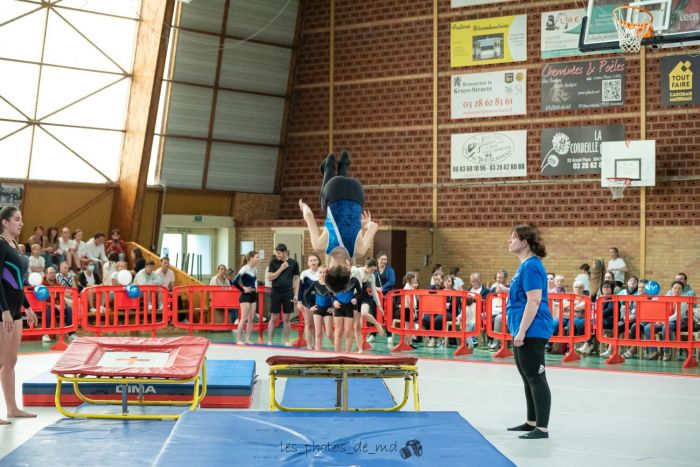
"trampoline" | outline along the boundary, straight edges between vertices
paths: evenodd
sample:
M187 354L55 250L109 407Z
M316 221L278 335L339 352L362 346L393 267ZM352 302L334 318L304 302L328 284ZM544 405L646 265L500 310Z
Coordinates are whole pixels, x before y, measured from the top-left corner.
M412 383L414 399L414 410L419 411L417 358L409 357L395 357L361 358L340 355L332 357L271 356L266 361L270 367L270 410L279 409L285 411L310 412L345 411L372 412L386 412L397 411L404 407L408 400L410 387ZM276 400L276 382L277 378L331 378L336 380L336 403L334 407L291 407L283 405ZM404 378L404 393L402 399L392 407L367 407L349 408L348 382L350 378Z
M188 405L190 410L195 410L206 394L206 376L205 355L209 345L208 339L188 336L173 338L93 337L80 337L73 342L50 371L58 378L55 395L55 406L63 415L74 418L131 419L177 419L181 414L165 413L129 413L129 405L145 406ZM85 403L95 405L121 405L121 414L102 413L86 411L72 412L65 409L60 401L62 382L71 383L76 396ZM146 384L182 384L193 383L193 395L185 400L148 400L143 389ZM121 399L96 399L88 397L80 391L79 383L122 385ZM134 400L128 399L129 385L139 385L138 397Z

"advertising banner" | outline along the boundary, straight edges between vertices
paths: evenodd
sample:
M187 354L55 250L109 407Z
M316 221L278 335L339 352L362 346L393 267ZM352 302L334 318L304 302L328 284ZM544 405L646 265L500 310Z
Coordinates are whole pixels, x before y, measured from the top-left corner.
M687 55L663 57L661 60L661 102L664 107L688 104L696 104L700 103L700 57Z
M501 3L510 0L451 0L451 8L458 8L468 6L472 6L488 4L497 3Z
M527 177L526 155L527 151L527 130L510 131L483 133L455 134L451 135L451 179L457 179L508 177Z
M526 105L526 69L457 75L452 76L451 91L451 119L459 119L514 115L523 115L527 114Z
M608 53L612 51L605 50L593 52L581 52L578 47L581 30L582 19L587 14L584 8L573 9L545 12L541 14L541 58L545 59L561 57L585 55L599 53Z
M484 19L454 22L451 25L450 51L452 67L459 67L514 62L527 60L526 28L527 24L527 15L518 15Z
M624 125L607 125L561 128L543 128L541 135L541 174L547 176L587 174L599 174L601 170L601 143L609 141L625 140L625 132Z
M606 59L547 64L543 66L541 74L541 105L542 111L599 108L624 105L625 75L625 61L622 57Z

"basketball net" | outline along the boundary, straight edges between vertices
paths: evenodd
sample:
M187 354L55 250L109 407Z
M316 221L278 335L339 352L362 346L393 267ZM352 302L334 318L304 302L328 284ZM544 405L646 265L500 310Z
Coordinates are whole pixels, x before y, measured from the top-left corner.
M653 33L653 16L649 11L641 7L635 6L622 6L613 10L612 17L618 34L619 44L620 48L628 53L636 53L640 51L642 39L651 37ZM636 21L630 21L627 19L628 15Z
M611 191L613 200L622 199L624 196L624 192L627 187L631 185L631 179L627 178L607 178L610 185L609 187Z

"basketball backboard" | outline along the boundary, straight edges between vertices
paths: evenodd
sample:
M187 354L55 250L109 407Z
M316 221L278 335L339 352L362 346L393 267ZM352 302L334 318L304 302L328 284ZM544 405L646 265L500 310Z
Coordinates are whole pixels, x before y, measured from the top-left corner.
M671 44L695 45L700 39L700 0L631 0L626 2L618 0L588 0L586 15L582 22L579 46L580 51L591 51L614 50L619 48L617 32L612 17L613 10L621 6L636 6L644 8L652 14L654 34L650 37L642 40L642 45L661 47ZM635 21L638 19L636 10L630 10L626 15L626 21Z
M656 163L655 140L639 140L637 141L622 141L602 142L601 147L601 187L611 187L610 178L627 178L631 179L630 187L655 186Z

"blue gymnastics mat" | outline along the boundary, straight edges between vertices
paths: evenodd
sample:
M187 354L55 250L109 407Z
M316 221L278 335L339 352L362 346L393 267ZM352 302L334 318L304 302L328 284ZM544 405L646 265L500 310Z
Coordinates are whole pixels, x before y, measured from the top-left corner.
M134 420L126 421L118 420L76 419L66 418L57 421L41 430L20 446L0 460L1 466L38 466L42 467L66 465L105 466L123 466L152 465L176 423L173 419L168 421ZM181 407L130 407L130 413L148 413L152 411L175 413L185 410ZM91 406L90 412L115 413L121 408L104 406L97 407Z
M337 389L335 380L330 378L287 378L281 403L285 406L294 408L305 407L313 407L332 408L336 406L336 397ZM383 380L375 378L349 378L348 396L349 408L357 408L361 407L372 408L389 408L395 405L394 400ZM412 392L407 403L412 408Z
M155 465L164 467L234 465L252 467L291 466L371 466L382 467L415 465L438 466L479 466L498 467L515 465L491 444L456 412L334 413L201 411L184 413L177 423L156 461Z

